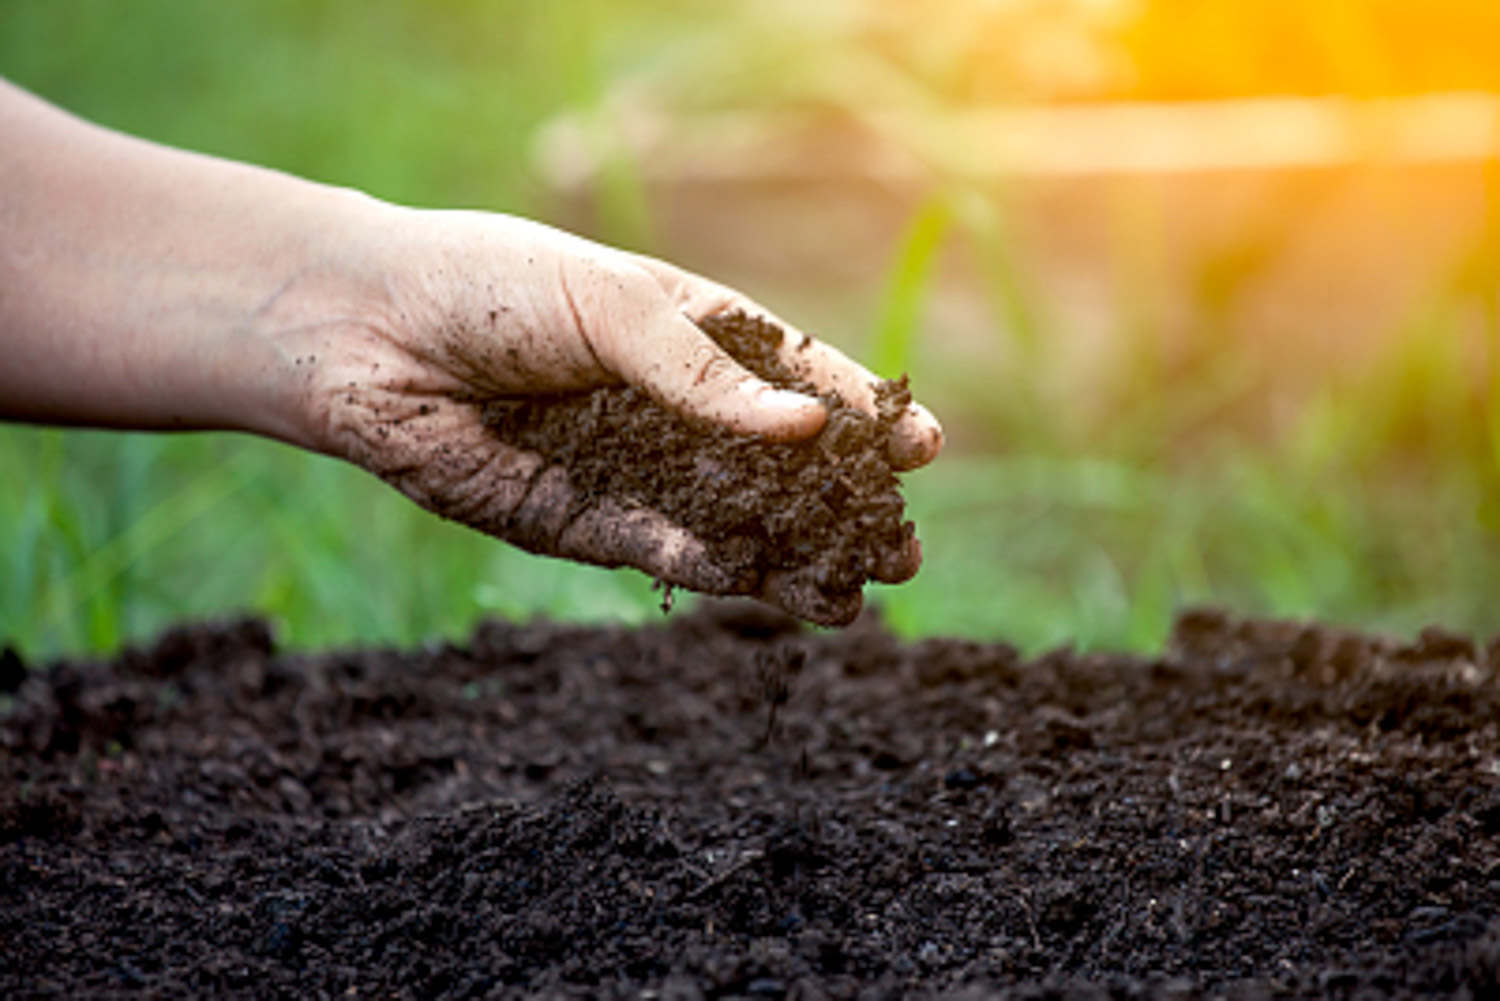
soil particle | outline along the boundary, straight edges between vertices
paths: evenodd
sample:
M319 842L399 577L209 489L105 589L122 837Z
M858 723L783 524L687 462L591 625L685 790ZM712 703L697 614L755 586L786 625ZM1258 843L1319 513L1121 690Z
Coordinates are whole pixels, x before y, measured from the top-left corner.
M753 373L779 387L820 395L829 412L824 429L810 441L778 443L677 417L636 387L602 387L583 394L509 398L487 404L484 421L499 437L563 467L585 503L609 499L626 508L643 507L657 510L707 544L713 559L734 580L761 580L774 571L788 571L808 581L834 605L843 604L886 566L902 561L914 533L889 458L890 430L912 399L904 378L876 386L876 419L801 379L779 358L783 329L756 317L733 311L700 321L702 329Z
M1217 612L1185 615L1160 659L1058 651L1027 660L1009 646L936 639L901 644L868 617L841 634L812 634L752 603L713 603L664 627L636 630L486 622L466 642L410 652L355 650L318 656L279 654L261 622L183 628L107 662L32 665L0 705L0 997L811 997L1099 998L1494 996L1500 985L1500 687L1478 644L1430 633L1413 644L1293 623L1244 621Z

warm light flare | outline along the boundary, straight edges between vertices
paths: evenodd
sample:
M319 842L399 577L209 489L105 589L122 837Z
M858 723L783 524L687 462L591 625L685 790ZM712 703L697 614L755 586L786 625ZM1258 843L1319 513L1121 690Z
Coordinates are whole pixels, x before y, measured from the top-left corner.
M938 93L951 100L985 102L1006 99L1204 99L1269 95L1389 96L1457 90L1500 90L1500 5L1488 0L1263 0L868 0L853 5L864 41L924 79Z

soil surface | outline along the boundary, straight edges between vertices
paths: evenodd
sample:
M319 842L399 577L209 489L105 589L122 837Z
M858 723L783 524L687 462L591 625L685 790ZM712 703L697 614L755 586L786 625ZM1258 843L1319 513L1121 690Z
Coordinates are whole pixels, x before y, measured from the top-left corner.
M257 621L179 629L107 663L0 664L0 997L567 997L694 998L1496 996L1500 979L1500 648L1429 630L1415 644L1205 612L1184 616L1161 658L1055 653L1024 660L1011 647L947 640L896 642L869 616L842 634L811 633L751 605L721 604L641 630L485 623L462 646L281 655Z
M808 442L780 443L682 419L633 386L604 387L586 393L506 399L487 406L485 421L504 441L537 453L567 470L573 487L586 499L611 498L624 506L653 508L709 544L714 561L735 579L761 580L772 571L791 571L808 578L830 607L860 607L844 598L858 593L883 565L902 559L915 528L903 519L904 501L887 454L890 429L912 399L905 380L881 382L876 391L878 418L872 418L796 376L777 354L785 336L781 327L738 311L701 320L700 327L752 372L775 385L821 396L830 413L823 431Z

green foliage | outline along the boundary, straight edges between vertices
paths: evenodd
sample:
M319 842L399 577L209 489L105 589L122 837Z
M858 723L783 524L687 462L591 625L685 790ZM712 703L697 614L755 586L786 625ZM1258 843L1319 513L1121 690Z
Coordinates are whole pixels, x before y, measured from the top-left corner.
M245 608L270 616L292 645L321 646L358 642L408 644L461 635L480 613L638 622L659 614L648 580L637 574L589 569L537 558L426 514L370 476L341 463L249 437L220 434L158 436L0 427L0 468L29 471L0 489L0 519L8 559L0 585L0 635L37 654L67 650L106 650L181 618L225 615Z
M985 395L981 382L944 379L969 391L951 404L990 422L983 440L1002 444L1000 456L950 460L910 478L907 488L924 543L926 569L912 583L875 592L896 628L911 635L936 632L1011 639L1032 650L1056 644L1149 650L1158 647L1176 610L1193 603L1219 603L1246 613L1326 619L1383 631L1409 633L1432 621L1490 636L1500 626L1489 596L1500 558L1500 453L1496 448L1500 330L1493 234L1454 263L1453 276L1358 365L1322 377L1287 428L1273 435L1259 416L1287 372L1274 356L1231 328L1241 291L1279 254L1284 232L1262 227L1208 255L1192 278L1192 336L1174 345L1164 334L1162 205L1150 197L1122 196L1115 208L1116 329L1108 347L1116 361L1091 390L1108 402L1084 419L1068 419L1080 402L1069 390L1067 364L1000 237L998 198L957 215L995 306L995 334L1014 346L1014 376ZM885 302L899 304L900 329L921 323L934 283L910 281L909 261L931 201L908 229ZM920 372L921 341L901 343ZM919 260L930 261L945 248L921 243ZM894 323L884 314L875 321L882 333Z
M946 197L935 193L919 205L900 244L870 352L870 369L881 376L890 379L898 378L909 369L911 351L935 259L949 227L951 214Z

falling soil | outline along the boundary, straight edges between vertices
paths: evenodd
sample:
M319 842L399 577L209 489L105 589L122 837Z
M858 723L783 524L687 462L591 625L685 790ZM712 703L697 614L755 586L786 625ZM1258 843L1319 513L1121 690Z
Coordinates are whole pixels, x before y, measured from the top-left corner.
M587 393L501 400L487 406L485 421L502 439L537 453L568 470L571 483L585 499L611 498L625 506L655 508L708 544L715 562L736 579L758 580L774 570L806 575L833 606L859 607L841 599L858 592L880 567L902 557L915 529L903 520L904 502L887 454L890 429L912 399L904 379L876 386L877 418L868 417L836 395L821 394L830 415L822 432L807 442L781 443L682 419L633 386L603 387ZM776 354L785 334L779 326L738 311L701 320L700 327L753 373L779 387L820 395L817 387L799 378Z
M1026 660L1010 647L951 640L895 641L869 616L841 635L810 633L756 608L725 603L645 630L485 623L462 646L279 655L261 623L180 629L110 662L0 667L0 997L584 997L677 998L1495 996L1500 983L1500 651L1432 630L1412 644L1289 624L1189 614L1160 658L1057 652Z

